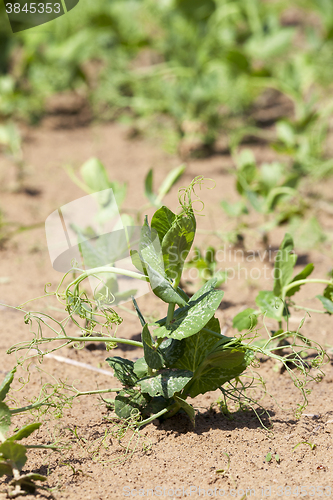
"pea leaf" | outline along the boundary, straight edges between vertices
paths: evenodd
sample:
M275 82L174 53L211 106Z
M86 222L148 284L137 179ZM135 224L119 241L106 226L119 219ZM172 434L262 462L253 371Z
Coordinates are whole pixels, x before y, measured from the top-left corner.
M162 276L159 272L155 270L148 264L146 266L150 284L154 294L165 302L168 303L174 303L180 306L185 306L186 302L182 296L175 290L167 279Z
M209 352L211 352L215 346L219 343L219 339L214 334L204 331L200 331L200 332L181 341L184 346L184 352L177 362L175 367L195 372L197 368L203 361ZM215 332L220 333L220 326L217 318L213 318L204 326L208 329Z
M28 424L20 429L15 433L8 438L7 441L13 441L22 440L22 439L27 437L40 427L42 425L41 421L36 423Z
M150 169L145 179L145 196L154 207L156 204L156 200L157 196L153 192L153 171L154 170Z
M194 294L185 307L177 309L175 312L173 320L170 324L161 326L154 331L154 336L172 338L179 340L192 336L201 330L213 316L221 302L224 292L219 290L213 290L216 283L216 278L214 278L209 281L195 294Z
M227 382L238 376L244 372L253 359L252 351L236 345L235 349L229 346L220 348L218 347L208 355L194 373L191 381L185 389L185 393L188 393L192 397L211 391L215 390Z
M148 394L153 397L158 396L162 396L167 399L172 397L176 393L181 391L186 385L192 377L194 375L191 371L175 369L170 369L166 370L161 370L158 375L140 380L137 384L141 387L141 391Z
M2 402L0 402L0 438L2 441L5 437L6 432L9 430L11 422L11 414L10 410L6 404Z
M159 370L163 367L164 363L163 357L159 349L154 349L153 344L152 338L146 323L143 328L142 334L142 338L144 353L144 357L148 366L153 369Z
M195 426L195 411L193 407L183 399L176 395L175 394L174 399L185 412L186 412L190 419L193 425L194 428Z
M139 358L139 359L135 361L133 370L134 370L135 375L140 379L147 376L148 372L148 366L144 357L143 358Z
M140 244L140 250L139 254L142 262L147 271L151 287L155 295L156 295L164 301L168 303L175 303L182 306L186 304L184 300L177 292L166 278L161 250L159 240L156 231L151 231L146 217L141 233Z
M127 418L131 417L136 410L141 413L148 402L147 398L137 390L133 389L125 389L118 393L115 399L115 412L119 418Z
M281 320L283 315L285 315L286 311L282 304L283 304L281 299L275 295L273 291L260 291L256 299L256 303L263 313L266 313L267 317L275 319L279 321Z
M161 201L165 195L169 192L172 187L183 174L186 168L186 165L180 165L180 166L173 169L172 169L162 183L158 191L158 197Z
M293 239L287 232L281 244L275 260L274 273L274 285L273 292L275 296L280 297L282 296L283 287L290 283L292 278L293 271L297 260L297 255L291 253L294 247Z
M324 307L329 314L333 314L333 302L328 298L324 296L320 295L316 295L316 299L317 297L322 303Z
M10 464L3 461L1 461L1 456L0 459L0 477L4 475L11 476L13 476L13 470L11 465Z
M184 263L188 255L194 239L196 227L195 217L194 217L193 212L189 217L185 216L181 217L177 217L172 226L163 238L162 245L162 250L166 275L175 280L180 277L183 269Z
M0 445L0 453L4 459L12 461L15 465L18 470L22 470L27 460L26 453L26 449L23 445L7 440Z
M169 338L163 341L160 346L160 351L163 357L165 365L168 367L173 367L176 362L183 354L185 350L185 345L184 340L178 340Z
M3 401L5 398L10 388L10 386L14 378L15 372L16 372L16 368L15 368L9 372L5 377L3 381L0 386L0 401Z
M255 310L251 308L247 308L236 315L233 319L233 328L239 329L237 330L240 331L247 329L245 330L249 330L252 328L256 326L258 320L257 319L257 315L255 314Z
M308 263L302 271L295 276L290 283L296 282L297 281L306 279L312 272L314 268L314 264L312 263ZM288 296L292 296L293 295L301 289L299 288L303 285L299 285L287 290L289 291L285 294Z
M151 223L151 228L157 232L159 239L160 243L162 244L163 239L166 234L171 228L176 217L174 213L166 207L163 206L155 212L152 218Z
M134 371L134 362L130 360L124 359L120 357L110 357L106 359L106 360L111 367L113 368L115 376L125 385L130 386L130 387L135 385L137 381L137 377Z
M93 193L107 189L111 187L106 170L102 163L96 158L91 158L83 164L80 170L81 175L84 181Z

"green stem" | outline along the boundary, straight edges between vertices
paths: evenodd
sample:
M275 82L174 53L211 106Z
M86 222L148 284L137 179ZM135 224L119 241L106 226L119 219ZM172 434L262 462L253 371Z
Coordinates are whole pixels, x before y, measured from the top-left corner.
M167 314L166 325L169 325L171 322L173 318L175 307L176 304L174 303L170 303L168 306L168 310Z
M33 404L23 407L15 409L10 409L10 413L13 414L21 413L27 411L41 407L44 404L55 394L53 393L40 402L37 402Z
M170 303L168 307L167 317L166 321L166 325L169 325L171 322L173 318L175 308L176 304L174 303ZM180 282L181 276L180 274L175 280L173 287L176 291L178 287Z
M158 418L169 411L168 408L164 408L164 409L148 418L148 419L142 421L137 424L138 427L140 427L149 423Z
M125 270L127 269L116 268L112 266L100 266L102 267L97 267L84 272L77 279L73 281L67 286L66 291L66 295L70 288L74 285L77 290L79 283L88 277L91 276L102 273L110 273L117 274L144 281L149 281L148 277L142 274L133 271Z
M104 343L110 342L121 343L134 346L143 348L143 346L142 342L125 339L113 337L67 337L69 336L62 337L58 336L60 337L51 338L47 338L43 339L45 342L49 342L57 340L65 340L73 342L106 342Z
M291 306L296 309L304 310L304 311L316 313L322 314L326 314L327 312L328 311L319 310L305 307L296 305Z
M76 397L84 395L88 395L103 394L113 392L119 392L123 390L123 388L109 388L107 389L97 390L78 392L76 395Z
M317 279L303 279L305 280L300 280L290 283L286 286L283 289L283 293L284 297L285 297L288 291L293 288L297 286L309 283L319 283L329 285L333 285L333 281L331 280Z

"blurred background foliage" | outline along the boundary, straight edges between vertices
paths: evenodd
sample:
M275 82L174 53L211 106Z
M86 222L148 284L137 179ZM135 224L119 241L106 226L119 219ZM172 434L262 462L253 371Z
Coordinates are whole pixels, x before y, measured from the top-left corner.
M275 140L275 146L298 161L310 155L314 161L322 161L325 154L325 143L332 104L331 93L333 66L333 3L329 0L296 0L291 3L283 0L115 0L81 0L78 6L65 16L42 26L12 35L4 10L4 3L0 4L0 44L0 115L4 118L13 117L36 123L45 114L45 104L51 95L70 91L77 93L89 102L95 119L120 119L132 123L136 133L154 133L163 137L164 146L174 151L178 148L185 154L211 148L223 131L227 148L236 147L248 134ZM277 109L273 109L277 101L283 104ZM271 134L272 125L276 125L275 134ZM270 109L270 112L260 114L260 110ZM325 175L332 167L325 165Z

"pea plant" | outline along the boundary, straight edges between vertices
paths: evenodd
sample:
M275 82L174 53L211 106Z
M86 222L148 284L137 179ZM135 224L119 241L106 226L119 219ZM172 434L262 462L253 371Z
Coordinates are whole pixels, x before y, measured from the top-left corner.
M235 173L236 183L236 189L241 199L235 203L230 203L225 200L221 202L222 207L227 214L237 220L236 232L241 232L250 228L245 218L251 209L257 212L262 219L258 229L262 236L263 243L267 245L269 241L269 232L275 227L288 223L290 228L295 229L298 245L305 247L314 246L326 238L321 226L311 212L313 207L309 197L303 196L300 187L302 176L301 172L280 162L263 163L259 168L252 151L244 149L240 154L235 155L236 167ZM304 232L307 237L302 237Z
M185 268L191 270L195 269L197 273L197 277L202 284L208 282L211 278L215 277L217 278L216 287L220 287L227 279L227 272L223 271L218 268L218 263L216 260L216 252L215 247L209 246L204 253L197 247L194 248L194 253L192 258L185 264Z
M80 169L80 177L78 177L73 169L69 166L66 167L66 170L71 179L85 192L89 194L111 188L114 194L115 200L120 210L123 214L128 212L133 213L138 221L140 221L142 212L151 207L161 207L163 199L168 193L174 185L181 177L185 170L185 165L181 165L171 170L162 183L155 194L153 187L153 169L150 169L145 178L144 185L144 194L147 199L148 203L138 209L125 210L122 207L126 198L127 191L127 187L126 183L120 183L109 179L107 171L101 161L96 158L91 158L84 163ZM107 207L103 206L101 209L107 210ZM131 220L127 219L128 223Z
M20 474L27 461L27 457L26 453L29 448L53 448L52 446L44 445L24 445L20 442L39 429L41 422L30 423L10 434L11 420L13 415L26 411L30 408L25 407L21 408L10 409L7 403L4 402L14 378L16 367L6 375L0 386L0 476L4 476L13 477L9 480L7 493L9 497L13 498L20 495L30 493L34 493L38 486L35 481L46 481L46 477L37 473Z
M117 394L112 403L116 416L122 419L135 418L137 429L157 418L164 419L181 412L186 412L194 426L195 420L195 409L186 399L219 389L224 397L238 403L255 406L259 403L247 396L247 389L253 385L239 378L256 363L256 355L267 356L281 362L303 395L303 402L299 406L298 411L305 407L308 393L306 382L319 377L311 372L312 367L320 368L326 358L322 347L308 340L298 332L287 332L291 340L286 351L279 353L270 336L262 346L255 343L256 333L252 331L248 334L236 337L222 335L219 321L216 314L224 295L223 290L216 290L217 276L209 280L190 298L180 286L185 262L194 240L196 229L196 218L193 206L196 187L201 186L204 178L198 177L179 194L180 208L177 214L165 206L158 208L150 221L146 217L142 227L138 249L129 249L136 271L118 268L108 265L87 270L75 269L76 276L68 283L71 273L67 273L55 291L45 293L45 298L56 297L63 305L67 313L66 317L61 321L43 312L26 311L23 304L20 309L26 312L25 321L32 326L35 320L38 325L32 340L15 345L8 352L16 352L22 349L29 351L23 359L52 352L67 346L82 347L87 342L103 342L109 351L122 343L134 346L142 350L142 356L135 361L116 356L106 358L121 386L82 392L72 387L72 399L90 394ZM84 282L91 276L100 276L115 273L148 282L152 291L166 308L166 315L158 320L147 320L134 298L133 303L142 328L141 341L120 338L112 334L112 328L118 326L122 320L112 306L112 299L108 304L97 295L91 298L84 287ZM81 336L72 336L65 332L70 321L81 329ZM315 355L311 365L304 364L300 354L311 351ZM44 329L49 328L50 334L45 334ZM34 404L42 405L44 401L38 401ZM50 395L45 403L50 404Z
M282 327L284 322L286 322L288 331L288 319L290 315L290 310L292 307L303 310L309 313L313 312L331 315L333 312L333 273L330 279L310 279L309 277L315 266L311 263L307 264L300 272L293 277L294 272L294 268L297 262L297 254L294 253L294 243L291 235L287 233L282 242L276 256L274 270L274 281L273 290L265 291L260 291L256 299L256 303L259 309L248 308L235 316L233 320L233 326L240 331L253 328L257 324L259 315L263 315L277 321L278 327L273 333L277 340L290 335ZM322 302L324 310L318 310L297 305L292 298L300 289L302 286L311 284L318 283L326 285L323 294L315 296Z

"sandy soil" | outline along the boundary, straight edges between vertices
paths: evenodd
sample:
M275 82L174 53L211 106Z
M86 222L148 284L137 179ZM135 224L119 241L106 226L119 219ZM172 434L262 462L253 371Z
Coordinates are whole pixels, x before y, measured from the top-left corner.
M94 396L82 398L65 410L62 419L50 414L42 416L44 424L32 442L46 444L58 440L60 452L30 451L24 472L33 471L48 475L48 491L39 490L37 497L73 499L114 499L130 497L189 498L312 498L333 496L332 436L333 432L332 383L333 367L329 362L324 369L326 376L321 383L312 383L309 404L299 421L290 409L295 408L301 397L287 373L276 372L271 361L262 362L258 372L267 382L268 396L261 402L271 415L272 430L268 431L263 428L253 411L235 411L231 420L224 415L216 404L218 392L196 398L193 403L197 411L195 430L185 415L178 415L163 423L154 422L148 425L129 443L131 431L118 443L116 426L102 401ZM47 250L43 222L53 210L83 195L82 191L70 181L63 167L69 164L76 168L93 155L99 157L115 180L128 182L127 208L135 208L144 204L143 189L144 176L152 166L157 186L169 170L180 163L179 159L168 155L151 143L126 138L127 129L114 124L67 129L53 129L49 126L33 129L24 129L24 154L27 166L26 190L19 194L7 191L16 174L8 159L0 156L1 206L7 220L23 225L42 223L39 228L18 234L5 243L0 255L0 302L14 306L42 294L45 283L57 284L61 275L52 269ZM210 243L230 252L220 266L236 268L239 263L243 272L222 286L226 295L217 314L227 335L233 336L232 317L243 308L253 306L258 289L271 289L272 278L248 274L252 268L262 269L261 252L255 262L248 262L215 237L199 233L197 243L203 247ZM198 217L198 229L229 230L231 225L219 205L223 196L231 202L234 198L234 179L230 172L233 165L230 156L217 154L207 159L189 160L185 175L178 183L178 187L188 184L193 177L201 174L216 181L216 189L199 193L205 203L204 217ZM110 376L46 358L42 365L32 361L28 371L21 370L16 378L15 388L20 389L19 376L31 382L13 394L20 404L26 404L38 395L41 385L55 377L84 390L117 386L117 382ZM5 351L14 343L29 340L31 334L21 312L1 306L0 312L2 333L0 347L2 377L15 363L15 354L8 356ZM307 318L302 331L312 339L326 346L333 345L332 329L333 319L325 314ZM109 368L104 358L109 354L94 343L81 350L65 349L60 355L103 369ZM315 262L315 276L323 278L332 267L332 253L329 246L323 245L320 249L301 254L300 263ZM116 335L140 339L140 323L133 315L119 311L124 320ZM315 308L313 298L323 287L315 285L303 290L297 295L297 302ZM138 300L144 312L152 314L163 314L155 296L151 294ZM318 193L331 203L333 179L311 187L312 191ZM142 355L138 350L121 346L113 354L135 359ZM273 159L273 153L261 146L254 146L254 151L259 161ZM177 188L165 198L165 203L173 209L177 208ZM329 232L333 230L333 217L321 212L319 216ZM247 249L264 252L257 239L251 237L246 241ZM272 249L277 249L285 230L280 228L272 236ZM296 329L303 316L301 310L292 314L291 327ZM15 426L27 422L33 416L23 415L15 419ZM124 457L124 452L128 443L136 450ZM264 461L268 451L274 456L270 463ZM294 452L295 445L304 442L315 444L314 450L307 444L300 444ZM267 260L266 264L271 271L274 262ZM266 327L275 327L270 319ZM264 424L269 425L268 419L263 417Z

